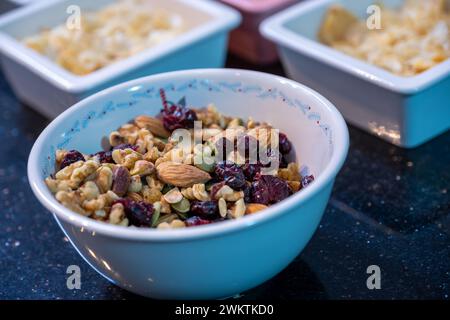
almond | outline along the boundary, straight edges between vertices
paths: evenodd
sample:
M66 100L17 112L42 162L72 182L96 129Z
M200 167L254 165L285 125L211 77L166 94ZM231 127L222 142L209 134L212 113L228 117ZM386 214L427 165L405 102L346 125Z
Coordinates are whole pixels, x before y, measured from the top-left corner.
M159 179L165 183L173 185L179 187L190 187L196 184L200 183L204 183L211 179L211 176L206 172L196 167L195 166L167 161L159 164L157 168L157 175Z
M170 136L170 132L165 129L161 120L159 119L144 115L142 115L135 118L135 122L138 127L147 129L152 133L157 136L164 138L168 138Z
M267 208L267 206L263 204L255 203L250 203L246 205L246 214L250 214L255 213L262 210Z

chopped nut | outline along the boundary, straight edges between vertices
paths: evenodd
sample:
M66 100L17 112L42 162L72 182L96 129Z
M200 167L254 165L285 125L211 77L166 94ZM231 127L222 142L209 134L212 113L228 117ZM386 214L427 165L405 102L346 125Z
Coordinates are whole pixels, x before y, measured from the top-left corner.
M289 181L299 181L301 180L301 176L300 176L298 164L294 162L290 163L289 163L287 168L280 168L278 171L278 177L284 180Z
M167 214L171 213L171 207L169 203L165 200L163 196L162 195L160 199L161 209L161 213Z
M208 193L205 188L205 184L194 184L192 187L192 191L195 198L200 201L206 201L210 200L209 194Z
M148 186L143 186L141 193L142 193L144 201L150 203L154 203L161 200L162 195L161 191L157 188L153 188Z
M125 143L131 144L135 144L136 141L138 137L138 132L139 128L133 124L124 124L119 130L120 135L122 135L125 139Z
M113 176L113 171L107 166L101 166L97 171L97 175L95 181L101 193L105 193L106 192L112 188Z
M231 120L228 124L227 128L233 128L240 127L242 124L242 120L239 118L235 118Z
M186 227L185 223L182 221L178 219L175 219L170 222L171 223L165 222L163 222L159 224L157 228L160 229L173 229L182 228Z
M65 191L69 192L72 190L70 186L70 182L67 180L58 180L47 177L45 180L46 185L47 185L51 192L55 194L56 193L59 191Z
M153 163L155 163L160 157L160 153L156 147L152 147L152 148L148 150L146 154L143 156L144 160L149 161Z
M287 182L289 186L292 190L294 192L298 192L302 187L301 182L297 181L287 181Z
M202 136L203 141L205 141L209 140L217 135L222 133L222 131L223 130L214 128L212 129L203 129Z
M164 153L168 152L174 148L174 144L170 142L166 144L165 144L163 149L160 148L160 146L158 146L158 150L162 151Z
M63 149L57 149L55 155L55 159L58 164L62 162L62 161L66 155L68 151Z
M218 201L219 212L221 217L224 218L226 217L227 213L227 204L224 198L220 198Z
M85 200L82 205L85 210L92 212L104 209L106 205L106 199L104 196L100 196L97 198L89 200Z
M234 202L244 197L244 192L242 191L235 191L227 185L225 185L217 191L215 195L215 199L217 200L218 199L223 198L227 201Z
M125 139L118 131L114 131L110 133L109 138L109 142L112 147L118 146L119 145L125 143Z
M231 195L235 192L234 191L232 188L227 185L224 185L216 192L215 197L216 200L223 197Z
M155 176L154 175L150 175L145 177L147 183L150 188L155 188L161 191L163 189L164 185L164 183L155 178Z
M80 184L90 175L96 171L99 166L98 162L91 160L89 160L82 163L81 167L75 168L72 173L70 177L70 182L72 187L75 188Z
M118 224L121 226L125 226L125 227L129 226L129 220L126 218L125 218Z
M149 150L154 147L152 146L154 145L152 133L146 129L140 129L138 132L138 138L135 143L135 144L138 148L138 152L143 154L148 150Z
M89 216L91 212L87 212L81 207L80 203L80 199L78 194L74 192L60 191L56 193L55 197L62 205L71 210L85 216Z
M267 206L262 204L256 203L249 203L251 204L247 204L246 208L246 212L244 213L249 214L255 213L257 212L267 208Z
M141 191L143 186L142 184L141 177L138 175L133 175L131 178L131 182L128 188L128 192L135 192L137 193Z
M238 199L240 200L237 200L231 210L231 214L233 218L237 219L240 218L245 215L246 209L245 203L243 199Z
M163 196L166 201L170 204L174 204L180 202L183 198L183 196L177 187L175 187L169 191Z
M81 167L82 166L84 162L82 161L78 161L74 163L73 163L58 171L55 175L56 179L61 180L65 180L70 179L71 176L74 170Z
M256 127L257 125L257 123L250 117L247 122L247 129L252 129Z
M248 135L253 137L257 139L259 143L260 148L266 149L267 147L271 145L272 139L272 127L266 124L262 124L250 130L247 133ZM275 146L270 146L272 147L276 147L278 142L278 135L275 135L274 138Z
M163 223L158 224L157 228L160 229L169 229L171 228L169 223L165 222L161 222Z
M196 200L195 196L194 196L192 187L188 187L190 188L182 188L181 191L182 195L187 199L190 200Z
M135 162L134 167L131 171L130 174L133 175L137 175L144 176L152 174L154 172L155 168L154 164L145 160L139 160Z
M94 182L90 181L87 181L86 183L79 188L81 197L86 200L91 200L97 198L100 194L100 192L97 186Z
M170 227L173 228L182 228L186 227L185 223L182 221L178 219L173 220L170 224Z
M120 197L112 191L110 190L106 193L104 194L99 196L104 196L106 200L106 202L108 206L113 202L120 199Z
M127 149L117 149L112 152L112 157L115 162L116 163L124 166L129 169L133 168L135 162L142 159L142 155L139 153L129 148Z
M125 219L125 213L123 205L120 203L116 203L111 207L111 211L110 213L108 222L112 224L118 225L119 224Z

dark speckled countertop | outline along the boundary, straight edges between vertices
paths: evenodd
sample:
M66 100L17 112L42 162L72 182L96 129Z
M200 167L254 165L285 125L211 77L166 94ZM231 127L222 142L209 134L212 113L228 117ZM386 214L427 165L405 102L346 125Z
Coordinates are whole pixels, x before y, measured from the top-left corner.
M334 191L319 228L306 248L291 265L270 281L241 295L243 299L450 299L450 131L415 150L403 150L383 142L357 129L350 127L351 146L347 160L336 180ZM133 299L140 298L111 284L87 265L71 246L51 216L34 197L28 183L26 173L27 158L34 141L49 121L20 103L0 72L0 299ZM82 289L70 291L66 286L66 267L76 264L80 266L82 274ZM378 265L381 270L381 290L368 290L366 284L368 265ZM230 57L227 66L254 69L256 68ZM281 67L277 65L259 70L282 74ZM2 1L0 12L10 6Z

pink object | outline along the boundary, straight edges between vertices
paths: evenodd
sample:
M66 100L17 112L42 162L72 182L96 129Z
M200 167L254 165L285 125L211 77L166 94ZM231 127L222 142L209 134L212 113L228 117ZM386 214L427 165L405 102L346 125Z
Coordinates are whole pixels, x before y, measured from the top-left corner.
M238 28L231 32L229 48L231 52L255 64L269 64L278 60L276 48L274 44L261 36L258 29L260 24L264 19L285 8L299 1L300 0L219 0L241 12L242 18L242 23Z

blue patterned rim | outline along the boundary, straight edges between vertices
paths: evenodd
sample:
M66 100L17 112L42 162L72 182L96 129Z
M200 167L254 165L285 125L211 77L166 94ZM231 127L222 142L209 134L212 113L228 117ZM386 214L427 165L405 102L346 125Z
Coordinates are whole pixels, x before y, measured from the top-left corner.
M265 88L258 85L245 84L241 82L212 81L207 79L193 79L177 85L171 82L161 86L151 86L146 88L139 85L137 90L128 90L131 92L130 98L123 102L107 101L99 111L90 111L80 119L76 120L69 130L63 134L64 139L60 143L55 146L51 145L43 167L43 176L49 176L53 171L53 166L56 149L65 149L75 135L83 129L87 128L91 123L97 119L101 119L112 112L118 110L130 108L138 104L140 100L159 98L159 90L163 89L168 92L186 93L190 91L203 91L219 93L230 92L238 94L250 94L257 98L278 100L292 108L298 108L307 119L316 123L321 129L324 135L328 138L329 146L333 148L333 136L331 128L328 124L321 122L321 115L310 106L297 99L293 99L286 95L282 90L273 87Z

